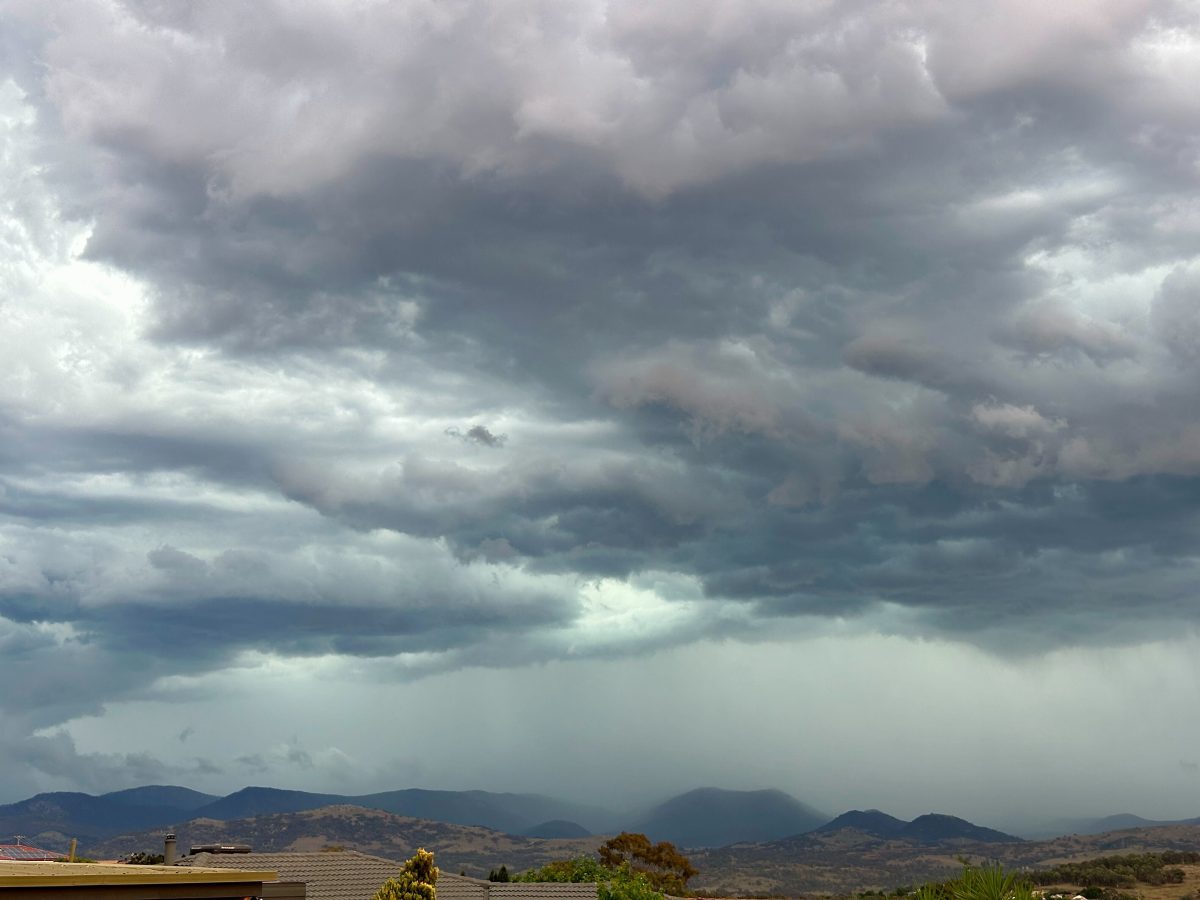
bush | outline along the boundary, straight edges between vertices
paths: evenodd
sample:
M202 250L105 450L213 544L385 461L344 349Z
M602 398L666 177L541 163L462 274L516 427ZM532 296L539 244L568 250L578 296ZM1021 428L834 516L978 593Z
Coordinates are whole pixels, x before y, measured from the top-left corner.
M120 861L126 864L137 865L148 865L163 864L165 860L164 854L154 854L144 851L138 851L123 857Z
M398 876L387 880L378 890L374 896L374 900L436 900L436 882L440 871L434 864L434 854L423 849L418 849L415 855L406 862Z
M512 877L513 882L596 883L599 900L664 900L664 894L656 889L644 873L635 871L626 862L615 868L606 867L592 857L580 857L569 860L552 862L540 868L527 871Z
M1036 900L1032 887L1026 878L1016 873L1005 873L999 864L974 866L967 863L959 878L950 881L925 884L911 895L915 900Z

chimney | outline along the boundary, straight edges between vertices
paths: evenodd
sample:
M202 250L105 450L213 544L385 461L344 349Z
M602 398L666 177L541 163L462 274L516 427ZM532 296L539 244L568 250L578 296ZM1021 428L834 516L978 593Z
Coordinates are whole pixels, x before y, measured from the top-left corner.
M164 846L164 865L174 865L176 860L176 836L174 832L169 832L165 835Z

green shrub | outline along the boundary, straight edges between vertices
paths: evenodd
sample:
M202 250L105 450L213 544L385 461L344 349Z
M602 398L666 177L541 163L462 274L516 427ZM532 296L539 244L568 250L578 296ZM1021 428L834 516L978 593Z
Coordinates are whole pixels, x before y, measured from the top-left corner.
M592 857L579 857L573 859L553 862L537 869L529 870L512 877L513 882L596 883L599 900L664 900L664 895L658 891L644 873L633 870L627 862L616 868L608 868Z

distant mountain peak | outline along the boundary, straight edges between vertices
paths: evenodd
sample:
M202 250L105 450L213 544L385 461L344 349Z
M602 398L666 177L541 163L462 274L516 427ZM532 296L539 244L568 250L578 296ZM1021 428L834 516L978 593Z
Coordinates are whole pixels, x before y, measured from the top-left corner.
M819 828L819 832L828 833L850 828L872 836L886 839L896 837L909 823L876 809L847 811Z
M964 819L947 814L929 813L918 817L906 825L900 833L901 837L925 843L935 843L965 840L984 842L1021 842L1021 838L992 829L976 825Z
M714 847L735 843L769 841L815 829L829 818L786 793L776 789L742 791L702 786L666 800L635 821L634 830L644 833L653 840L666 840L684 847Z
M522 836L547 839L578 838L583 838L591 836L591 832L575 822L558 819L540 823L521 832Z

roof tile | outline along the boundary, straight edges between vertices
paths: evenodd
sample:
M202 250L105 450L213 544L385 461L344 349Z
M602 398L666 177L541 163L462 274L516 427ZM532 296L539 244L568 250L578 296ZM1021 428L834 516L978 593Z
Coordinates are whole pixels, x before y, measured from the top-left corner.
M180 865L250 869L266 868L277 872L281 881L305 881L307 900L370 900L383 882L399 873L404 863L347 850L334 852L302 852L218 854L200 853L180 859ZM496 883L442 872L437 883L437 900L597 900L596 884L548 883Z

